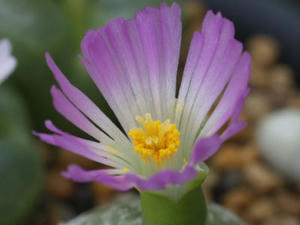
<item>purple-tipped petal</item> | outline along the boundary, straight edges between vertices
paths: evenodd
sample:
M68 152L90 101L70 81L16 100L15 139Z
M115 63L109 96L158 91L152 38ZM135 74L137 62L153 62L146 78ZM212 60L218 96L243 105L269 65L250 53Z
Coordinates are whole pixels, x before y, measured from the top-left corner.
M243 121L239 121L239 117L242 111L242 109L244 105L245 100L249 94L250 92L250 88L249 88L245 90L236 104L236 105L234 108L232 115L232 121L231 123L222 134L221 137L224 141L225 140L231 137L243 129L246 125L247 124Z
M116 156L104 150L107 147L99 143L71 135L60 130L53 125L51 121L46 121L46 125L48 129L56 134L51 134L39 133L34 131L33 134L40 138L43 141L51 145L57 146L74 153L80 155L89 159L109 166L116 167L128 167L128 164L119 157L116 161Z
M189 165L193 166L197 164L206 160L214 154L216 153L216 152L220 147L223 141L222 140L218 135L215 135L210 137L204 138L200 138L196 143L194 146L194 148L190 158Z
M209 111L225 87L227 83L230 79L236 65L239 60L242 49L242 44L235 40L230 40L226 48L223 53L217 54L215 56L215 64L213 63L207 73L207 74L199 91L192 110L187 127L192 134L197 134L199 130ZM214 134L215 133L211 133L207 136ZM194 121L195 116L197 119ZM194 139L196 137L190 137ZM205 102L205 104L202 103Z
M128 140L125 136L116 126L97 106L85 95L77 88L71 84L57 66L51 57L49 53L46 53L45 55L47 63L63 92L66 96L80 111L97 125L114 139L120 141L128 142Z
M234 28L232 22L222 17L220 13L215 15L210 10L206 15L203 24L202 32L200 34L196 33L194 39L191 44L188 60L186 64L183 76L183 85L180 89L179 96L179 100L183 105L183 109L181 117L180 129L183 134L184 145L191 150L193 141L197 138L196 136L199 132L201 125L205 119L207 113L226 85L231 76L235 65L239 58L242 48L240 43L234 39ZM199 49L200 53L195 52L195 48Z
M94 125L67 99L59 89L54 86L51 88L51 92L53 99L53 104L56 110L76 126L78 127L85 132L96 139L104 142L109 143L112 141L109 137Z
M62 172L63 176L77 182L91 182L95 181L96 182L103 183L113 188L117 189L121 191L126 191L134 187L134 185L126 180L124 176L114 176L109 174L110 170L105 170L107 169L88 171L84 170L78 166L76 165L70 165L67 171Z
M197 177L198 173L195 168L198 163L202 162L208 158L216 152L219 148L222 142L222 140L219 136L215 135L214 136L198 140L195 146L191 157L189 162L184 167L181 171L176 171L168 169L164 169L149 177L145 178L133 173L128 173L124 175L114 176L116 175L111 175L104 170L89 171L85 171L77 166L73 166L69 167L67 172L64 172L64 176L69 178L75 181L82 182L96 181L97 182L104 183L112 187L122 191L127 190L133 187L136 187L142 190L161 190L166 189L168 185L176 185L185 183Z
M128 180L133 183L135 184L135 186L142 190L161 190L166 189L168 185L174 185L186 183L188 181L197 177L198 173L194 168L190 166L186 166L182 171L175 171L167 169L162 170L146 179L139 176L135 174L129 174L125 175L126 180Z
M66 149L72 152L83 156L94 161L99 161L97 160L101 157L100 156L93 152L86 146L81 143L75 138L69 137L53 134L48 134L33 132L33 134L40 138L42 141L47 143L48 144L60 147L64 149Z
M191 84L191 79L193 76L196 69L196 67L199 62L199 58L201 55L203 47L204 41L203 33L202 35L200 32L196 31L193 36L187 58L184 73L180 87L179 99L180 101L184 101L188 92L189 88Z
M236 67L233 75L219 103L213 112L202 131L202 135L206 133L210 135L216 132L220 128L234 115L236 121L240 114L245 100L249 93L248 82L250 74L251 66L251 57L248 53L244 53L240 59Z
M221 136L222 140L226 140L233 136L237 133L242 130L246 127L246 122L244 121L237 121L231 124L230 125L224 132Z
M169 7L163 3L160 8L153 8L149 7L137 12L136 19L125 20L122 18L118 18L112 21L106 26L96 31L89 31L86 35L82 42L82 50L85 57L81 59L96 84L101 91L126 131L135 126L135 116L150 113L156 119L166 120L169 112L173 109L176 86L176 77L179 55L181 36L180 8L176 3Z
M213 135L229 120L233 117L234 112L238 110L242 96L247 87L250 70L249 66L251 62L248 52L242 54L242 44L234 39L234 27L232 22L222 17L219 13L215 15L210 10L206 15L201 33L195 33L194 38L191 44L189 54L185 68L182 84L179 95L179 101L185 106L181 116L180 128L183 135L184 144L189 150L194 139ZM229 137L242 128L245 124L236 120L231 120L232 125L221 138ZM215 104L221 94L222 96L216 107ZM214 107L215 108L210 117L208 114ZM195 49L199 49L197 53Z
M129 173L124 175L110 175L109 170L100 170L86 171L78 166L74 165L69 166L67 171L63 172L63 176L77 182L89 182L93 181L105 184L113 188L117 189L121 191L125 191L130 189L136 187L142 190L161 190L165 189L169 185L174 185L186 183L188 181L197 177L198 173L192 166L187 166L181 171L175 171L167 169L159 171L159 172L147 178L140 177L140 176L133 173Z

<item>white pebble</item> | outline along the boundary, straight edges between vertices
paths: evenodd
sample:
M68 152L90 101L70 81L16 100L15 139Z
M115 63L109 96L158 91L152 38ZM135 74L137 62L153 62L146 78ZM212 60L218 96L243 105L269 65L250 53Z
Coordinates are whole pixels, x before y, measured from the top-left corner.
M256 134L256 138L261 152L265 159L276 169L287 177L295 182L300 186L300 110L294 110L286 109L284 110L278 111L271 114L267 117L259 124Z

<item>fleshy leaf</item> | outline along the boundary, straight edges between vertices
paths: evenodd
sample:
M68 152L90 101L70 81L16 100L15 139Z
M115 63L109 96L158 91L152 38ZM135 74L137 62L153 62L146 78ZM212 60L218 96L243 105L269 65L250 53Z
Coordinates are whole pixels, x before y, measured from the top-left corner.
M25 223L33 209L38 199L42 186L43 181L42 180L43 174L41 162L32 145L23 145L23 144L0 140L0 174L1 178L0 185L0 225L16 225Z
M0 139L9 139L15 142L20 142L25 143L30 138L31 138L27 112L25 109L25 105L20 95L13 89L9 87L5 84L1 84L0 91L0 125L1 123L0 130Z
M5 82L0 88L0 145L0 202L0 225L14 225L27 223L25 221L32 211L39 196L43 182L43 173L42 164L40 160L38 152L32 142L31 132L25 107L21 97L12 89L8 88Z
M104 207L97 208L89 212L82 214L68 222L58 224L60 225L97 225L101 224L110 225L143 225L142 217L142 213L140 205L140 199L135 195L130 195L123 195L122 199L117 200L116 202L108 206ZM208 213L206 225L246 225L243 222L230 212L222 207L216 204L209 204L208 207Z

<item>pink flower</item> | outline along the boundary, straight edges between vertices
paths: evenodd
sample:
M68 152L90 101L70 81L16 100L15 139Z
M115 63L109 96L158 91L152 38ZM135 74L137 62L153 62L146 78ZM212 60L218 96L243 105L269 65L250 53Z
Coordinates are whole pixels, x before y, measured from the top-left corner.
M136 18L127 20L118 17L100 30L89 30L82 42L82 50L83 54L80 58L86 69L116 115L125 133L120 130L102 111L79 90L69 82L56 65L48 53L46 55L47 62L60 88L53 86L51 92L55 109L72 123L91 136L95 140L89 140L73 136L56 128L50 121L46 121L46 126L53 134L34 133L42 140L50 144L61 147L95 161L112 167L112 169L88 171L72 164L63 175L79 182L95 181L104 183L119 190L127 190L134 187L144 190L161 190L172 184L181 184L195 178L202 169L201 164L216 152L224 141L242 129L246 124L238 119L245 100L249 92L248 83L250 72L251 56L244 51L241 43L234 38L234 27L232 22L210 11L206 14L201 32L195 32L190 48L178 96L176 96L176 82L181 40L181 8L175 3L170 7L164 3L158 8L147 7L137 12ZM228 123L227 128L221 130Z

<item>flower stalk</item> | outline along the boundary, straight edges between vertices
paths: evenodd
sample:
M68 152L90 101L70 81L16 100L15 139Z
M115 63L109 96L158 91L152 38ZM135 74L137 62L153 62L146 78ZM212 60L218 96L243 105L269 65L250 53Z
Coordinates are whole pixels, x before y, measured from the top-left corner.
M157 192L141 192L141 197L142 213L144 222L143 225L204 225L206 220L206 206L204 197L200 185L194 188L194 189L187 192L179 199L174 199L168 196L156 193Z
M200 169L197 178L182 185L169 186L166 190L160 191L140 191L142 212L143 220L143 225L205 225L207 212L206 204L204 196L202 190L202 184L207 174L207 168L203 169L205 170Z

